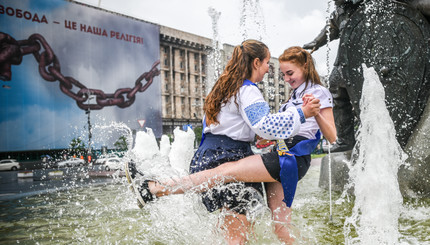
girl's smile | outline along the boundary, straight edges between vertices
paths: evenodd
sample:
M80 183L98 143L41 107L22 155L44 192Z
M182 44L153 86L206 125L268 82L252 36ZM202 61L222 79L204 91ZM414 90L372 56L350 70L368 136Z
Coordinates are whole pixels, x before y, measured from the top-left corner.
M302 69L302 68L291 62L286 61L288 62L281 62L280 65L280 70L283 78L285 82L288 82L293 89L295 89L305 82L304 73Z

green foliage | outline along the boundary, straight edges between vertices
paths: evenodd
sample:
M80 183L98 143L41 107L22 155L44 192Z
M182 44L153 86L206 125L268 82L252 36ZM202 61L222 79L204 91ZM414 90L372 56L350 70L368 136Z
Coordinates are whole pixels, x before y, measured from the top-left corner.
M81 154L85 152L86 148L86 146L82 139L79 137L72 139L69 145L70 152L73 154Z
M311 157L312 159L317 158L321 158L325 156L326 155L328 154L325 153L321 153L323 154L311 154Z
M197 147L200 144L202 136L202 132L203 128L201 127L196 127L195 129L194 127L195 139L196 143L197 141Z
M126 136L120 136L116 142L115 141L114 145L117 150L123 151L127 151L128 149L127 139Z

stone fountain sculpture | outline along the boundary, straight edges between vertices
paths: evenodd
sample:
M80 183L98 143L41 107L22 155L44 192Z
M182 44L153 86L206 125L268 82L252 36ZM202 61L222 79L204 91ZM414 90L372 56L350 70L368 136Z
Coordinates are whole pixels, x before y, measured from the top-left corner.
M348 178L348 168L345 164L345 160L350 161L351 151L355 144L355 131L359 122L360 102L363 79L361 64L365 63L368 67L372 66L377 72L385 90L385 101L396 130L396 137L400 145L409 156L407 166L399 170L399 182L403 196L410 196L419 195L430 196L430 99L430 37L430 1L414 0L395 1L391 0L335 0L336 10L332 13L329 23L313 41L304 45L304 48L315 50L326 44L328 40L333 40L339 38L339 45L338 54L329 78L329 86L334 98L334 113L336 126L338 133L338 140L332 147L332 163L333 186L335 190L342 190ZM320 187L328 187L328 158L324 158L322 162L320 182Z

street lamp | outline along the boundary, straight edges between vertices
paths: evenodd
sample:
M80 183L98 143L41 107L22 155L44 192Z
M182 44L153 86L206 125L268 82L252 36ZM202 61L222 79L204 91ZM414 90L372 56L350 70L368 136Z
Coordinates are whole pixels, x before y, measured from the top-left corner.
M91 128L90 113L90 109L88 108L85 113L88 115L87 124L88 122L88 154L92 153L91 152L91 141L92 135Z
M92 132L91 128L92 129L90 117L90 112L91 112L89 104L90 104L90 100L94 99L94 98L88 90L88 98L87 103L88 101L88 106L85 113L88 115L87 121L88 125L88 149L87 151L89 157L91 155L91 146ZM87 158L89 159L91 158Z

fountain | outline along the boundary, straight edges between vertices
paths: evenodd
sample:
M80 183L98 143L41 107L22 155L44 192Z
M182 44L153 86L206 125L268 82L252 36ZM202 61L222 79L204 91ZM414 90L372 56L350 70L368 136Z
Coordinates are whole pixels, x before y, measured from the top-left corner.
M260 5L259 0L244 0L242 5L240 23L240 32L243 40L250 39L254 39L265 42L263 41L267 36L263 13Z
M363 63L374 68L384 88L387 108L395 126L396 138L402 148L408 155L407 164L402 165L398 172L400 190L403 197L430 197L429 173L430 161L429 135L430 87L430 47L428 41L430 37L430 28L428 12L430 5L423 4L421 8L415 9L415 4L419 1L404 1L410 4L394 1L386 0L382 1L353 1L338 6L339 23L342 28L337 30L340 43L337 61L330 77L330 90L334 95L334 111L339 140L335 146L334 151L354 145L355 131L361 119L353 115L359 114L361 109L360 102L364 80L361 67ZM334 189L342 191L348 179L349 166L345 163L350 161L351 150L332 154L333 162ZM327 188L327 159L324 159L320 181L320 187ZM316 41L323 41L317 37Z
M209 62L208 69L208 78L206 81L206 94L209 94L213 86L218 79L222 72L221 59L221 54L219 44L218 21L221 13L215 10L215 9L211 7L208 9L208 13L211 18L212 22L212 29L213 33L212 44L212 49L208 57Z
M155 243L166 244L203 244L209 240L216 244L223 244L224 240L220 232L217 221L223 214L219 212L208 213L201 203L198 195L192 192L183 195L164 197L146 206L142 210L137 207L135 199L121 174L117 174L110 181L100 182L86 176L78 176L68 188L16 199L0 201L0 235L5 243L39 243L48 244L71 243L135 243L151 244ZM360 234L358 226L367 225L362 218L357 226L352 221L356 209L369 214L374 206L379 212L382 203L375 203L369 211L365 204L359 208L346 200L354 197L343 197L338 193L334 193L334 199L345 200L335 205L333 222L328 222L328 193L318 187L319 165L314 163L298 187L294 205L291 231L297 238L299 244L343 244L346 236L353 241L365 238L355 238L354 234ZM174 141L171 145L166 136L158 147L151 129L144 131L138 131L134 141L125 157L132 157L140 161L139 168L148 173L166 176L181 176L187 173L190 156L193 151L194 132L190 130L185 132L176 128ZM411 201L401 205L393 216L398 217L398 223L389 223L390 227L398 227L398 235L400 240L408 244L425 244L430 230L430 200L423 199L418 202ZM250 237L250 244L281 244L272 232L270 213L266 210L255 217L254 235ZM351 226L344 228L342 222L348 216ZM78 185L84 180L90 180L87 185Z
M373 68L368 68L363 64L364 79L362 97L360 104L361 110L360 118L361 122L358 132L357 143L355 150L353 162L350 166L350 181L346 189L354 188L355 201L351 216L345 220L345 237L348 244L397 244L399 240L398 221L403 201L399 188L397 177L398 169L405 161L407 157L400 146L395 137L396 133L393 122L385 105L385 92L377 74ZM353 226L359 236L352 239L351 230Z
M74 175L64 188L51 187L47 186L48 191L32 193L35 195L14 198L0 198L0 236L3 244L17 243L62 244L66 243L137 244L206 244L208 240L213 244L225 244L218 225L218 219L224 214L220 212L208 213L201 203L198 194L190 192L183 195L164 197L139 209L121 171L117 171L112 178L101 181L86 174ZM357 141L362 142L357 145L355 163L350 165L354 194L335 192L332 197L337 201L333 208L333 220L329 223L329 193L317 185L321 170L318 160L313 160L310 169L298 186L293 211L291 232L300 244L429 244L430 224L430 202L428 198L415 199L401 198L397 176L399 166L404 167L404 154L394 138L393 123L389 118L384 102L381 87L371 68L362 68L365 73L362 107L362 124ZM126 133L129 150L124 158L137 160L141 170L151 174L169 177L186 175L194 147L194 131L175 129L173 144L164 134L158 144L151 129L137 132L133 140L132 130L121 124L95 126L94 130L106 130L105 137L117 129ZM254 232L248 244L280 244L272 230L272 223L269 211L265 209L257 215L252 217L254 224ZM428 146L420 143L421 148L413 150L416 156L424 156ZM428 136L416 135L413 142L423 142ZM428 123L421 127L428 130Z

